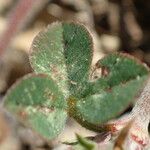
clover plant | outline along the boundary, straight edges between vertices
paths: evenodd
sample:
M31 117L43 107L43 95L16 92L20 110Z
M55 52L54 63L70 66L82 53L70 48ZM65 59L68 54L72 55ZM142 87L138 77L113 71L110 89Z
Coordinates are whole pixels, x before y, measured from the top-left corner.
M65 126L67 116L73 117L75 119L83 126L94 131L98 131L107 130L107 126L105 125L108 121L117 117L131 104L136 101L135 99L148 77L149 69L139 61L132 57L126 54L116 53L109 54L97 62L95 66L95 70L102 70L98 77L93 77L91 64L93 53L93 44L91 35L84 25L77 23L69 22L71 23L63 22L55 22L50 25L43 31L38 34L33 41L29 57L30 58L30 62L34 72L26 76L21 79L9 89L4 99L4 105L8 111L15 115L22 123L31 128L45 138L52 139L59 135Z

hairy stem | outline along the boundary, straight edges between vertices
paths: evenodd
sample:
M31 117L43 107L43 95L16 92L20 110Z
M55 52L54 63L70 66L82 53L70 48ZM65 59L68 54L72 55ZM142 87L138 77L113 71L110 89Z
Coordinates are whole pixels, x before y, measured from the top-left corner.
M150 76L147 81L147 83L136 104L132 111L133 116L134 116L139 123L141 123L141 125L142 127L147 129L147 127L150 121Z

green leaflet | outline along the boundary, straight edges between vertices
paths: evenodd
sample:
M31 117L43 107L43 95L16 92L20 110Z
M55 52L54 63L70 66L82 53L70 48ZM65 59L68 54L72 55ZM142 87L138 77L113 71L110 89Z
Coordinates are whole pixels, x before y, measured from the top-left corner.
M64 127L66 120L67 116L66 109L66 102L63 95L59 90L55 82L48 77L44 75L37 75L33 74L25 77L12 87L9 91L5 98L4 97L5 102L4 104L7 109L14 114L19 119L34 130L36 131L45 137L49 139L56 137L62 130Z
M137 95L143 84L146 79L146 77L144 76L139 79L127 82L125 85L121 84L117 86L115 86L109 91L102 91L98 94L91 95L84 98L78 101L77 102L75 108L76 106L76 111L75 115L76 115L87 122L97 125L99 125L105 123L111 119L115 118L117 116L123 112L130 104L135 98Z
M92 43L91 38L88 32L83 25L72 23L64 23L56 22L50 26L43 32L42 32L37 36L33 42L31 49L31 56L30 58L31 64L36 73L45 73L51 76L55 81L61 89L61 90L65 92L69 87L70 94L73 95L80 96L80 94L88 79L90 66L92 58Z
M105 71L106 73L99 79L94 83L93 82L94 86L92 84L92 92L95 93L102 89L110 89L115 86L120 84L124 84L132 80L138 79L143 76L148 74L148 68L143 64L134 58L126 54L113 53L111 54L110 54L105 57L97 62L96 66L98 67L96 68L102 68L103 72Z
M77 145L73 146L73 150L97 150L97 144L92 141L88 140L89 139L84 138L81 136L77 134L76 136L77 138Z

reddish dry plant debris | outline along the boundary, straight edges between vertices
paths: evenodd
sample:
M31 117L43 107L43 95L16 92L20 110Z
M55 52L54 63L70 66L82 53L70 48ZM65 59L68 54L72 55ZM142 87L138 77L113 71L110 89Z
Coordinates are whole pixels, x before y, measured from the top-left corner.
M109 73L109 69L108 68L103 66L102 68L101 66L102 72L103 73L101 73L103 77L109 76L108 75Z
M146 143L136 135L132 134L131 133L131 138L137 143L143 147L144 147L148 144Z
M20 110L18 114L19 114L19 116L23 119L27 119L27 115L28 116L26 112L24 110Z

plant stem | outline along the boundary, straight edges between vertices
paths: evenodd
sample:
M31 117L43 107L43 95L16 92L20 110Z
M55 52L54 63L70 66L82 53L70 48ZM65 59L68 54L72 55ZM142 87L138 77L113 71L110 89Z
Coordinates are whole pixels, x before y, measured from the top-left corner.
M35 15L36 15L38 11L42 9L48 1L49 0L18 0L18 2L16 6L10 13L8 19L8 24L6 28L2 34L0 38L0 57L9 46L12 40L16 34L17 33L29 22L30 18L31 18Z
M141 125L143 127L147 129L147 127L150 121L150 76L149 76L145 87L142 92L141 95L136 103L136 104L132 111L133 116L136 118Z

